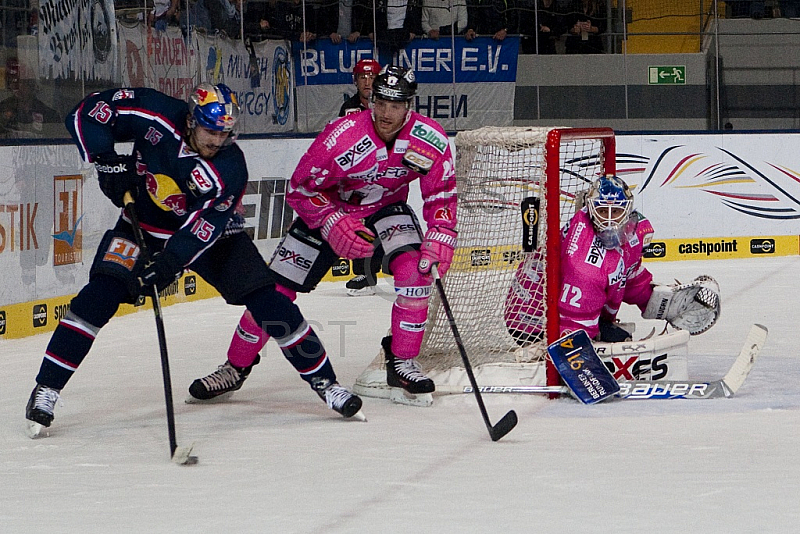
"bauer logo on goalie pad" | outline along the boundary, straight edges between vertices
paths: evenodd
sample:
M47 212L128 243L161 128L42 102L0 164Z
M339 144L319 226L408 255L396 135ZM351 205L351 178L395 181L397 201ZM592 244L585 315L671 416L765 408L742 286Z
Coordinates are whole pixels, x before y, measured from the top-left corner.
M554 365L567 386L575 397L585 404L594 404L614 395L619 391L620 386L597 355L588 336L584 330L579 330L568 334L548 346L548 353Z

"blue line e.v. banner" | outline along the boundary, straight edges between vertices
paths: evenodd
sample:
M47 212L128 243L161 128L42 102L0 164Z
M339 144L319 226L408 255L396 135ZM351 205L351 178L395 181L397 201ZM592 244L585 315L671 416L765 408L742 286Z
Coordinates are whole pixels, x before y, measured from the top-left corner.
M436 40L418 39L393 56L381 54L378 59L382 65L392 63L414 69L419 85L418 93L412 105L416 111L436 119L446 130L463 130L489 125L499 126L511 124L513 119L513 104L519 46L519 37L509 37L502 41L481 37L468 41L462 37L448 38ZM301 131L319 131L329 121L336 117L341 103L355 93L352 77L352 68L361 59L374 57L371 40L362 40L355 44L344 42L336 46L328 40L320 40L309 44L293 43L298 109L298 126Z

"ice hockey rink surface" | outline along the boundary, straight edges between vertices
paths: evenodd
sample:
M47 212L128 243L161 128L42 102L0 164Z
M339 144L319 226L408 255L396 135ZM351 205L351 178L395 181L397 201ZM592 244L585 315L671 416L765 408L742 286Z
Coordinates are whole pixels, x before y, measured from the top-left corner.
M396 405L387 400L364 398L366 422L346 421L325 406L270 343L243 388L224 404L184 405L189 383L224 362L226 348L242 310L217 299L174 305L164 309L174 393L178 445L193 445L199 464L181 467L170 462L159 351L152 311L115 318L102 331L87 359L64 390L49 437L31 441L24 433L24 409L50 333L19 340L0 340L3 375L0 391L0 533L193 533L562 532L644 533L653 532L752 533L797 532L800 522L800 353L798 348L800 256L755 259L648 263L658 282L687 281L702 273L716 277L722 289L722 315L714 328L689 342L689 374L692 379L721 379L736 357L753 322L768 326L769 336L751 375L732 399L613 401L587 407L569 398L550 400L534 395L485 395L492 422L514 408L520 424L499 442L491 442L472 395L441 396L430 409ZM323 283L312 295L301 295L298 304L323 338L341 382L349 387L377 353L389 324L391 288L385 279L378 284L384 296L347 297L342 283ZM642 336L659 323L638 319L637 334ZM621 319L637 319L637 310L625 306Z

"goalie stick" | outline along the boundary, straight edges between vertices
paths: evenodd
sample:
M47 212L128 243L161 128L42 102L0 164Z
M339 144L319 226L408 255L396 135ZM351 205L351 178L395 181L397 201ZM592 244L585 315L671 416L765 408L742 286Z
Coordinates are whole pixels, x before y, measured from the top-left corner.
M730 398L739 390L752 369L766 340L768 328L754 323L739 354L729 370L722 379L707 381L639 381L619 382L620 388L618 398L622 400L665 399L687 399ZM484 386L479 388L481 393L531 394L568 394L568 389L563 386ZM472 388L468 386L464 388L464 393L472 392Z
M165 331L160 301L157 288L154 284L151 289L150 297L152 301L155 316L160 353L165 397L168 430L171 458L174 463L181 465L195 465L198 461L198 457L191 455L193 445L186 447L178 447L176 437L173 400ZM124 196L125 211L131 223L136 241L145 262L150 261L150 256L135 209L133 197L130 192L126 192Z

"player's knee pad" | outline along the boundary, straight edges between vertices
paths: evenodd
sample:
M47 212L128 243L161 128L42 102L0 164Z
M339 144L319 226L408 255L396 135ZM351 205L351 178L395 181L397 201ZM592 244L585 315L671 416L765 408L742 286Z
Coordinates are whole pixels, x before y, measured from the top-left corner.
M392 274L394 259L399 256L410 251L419 250L421 243L421 228L412 208L402 201L385 207L366 219L366 226L374 231L377 237L376 244L380 246L377 256L383 256L383 266L389 268L383 270Z

